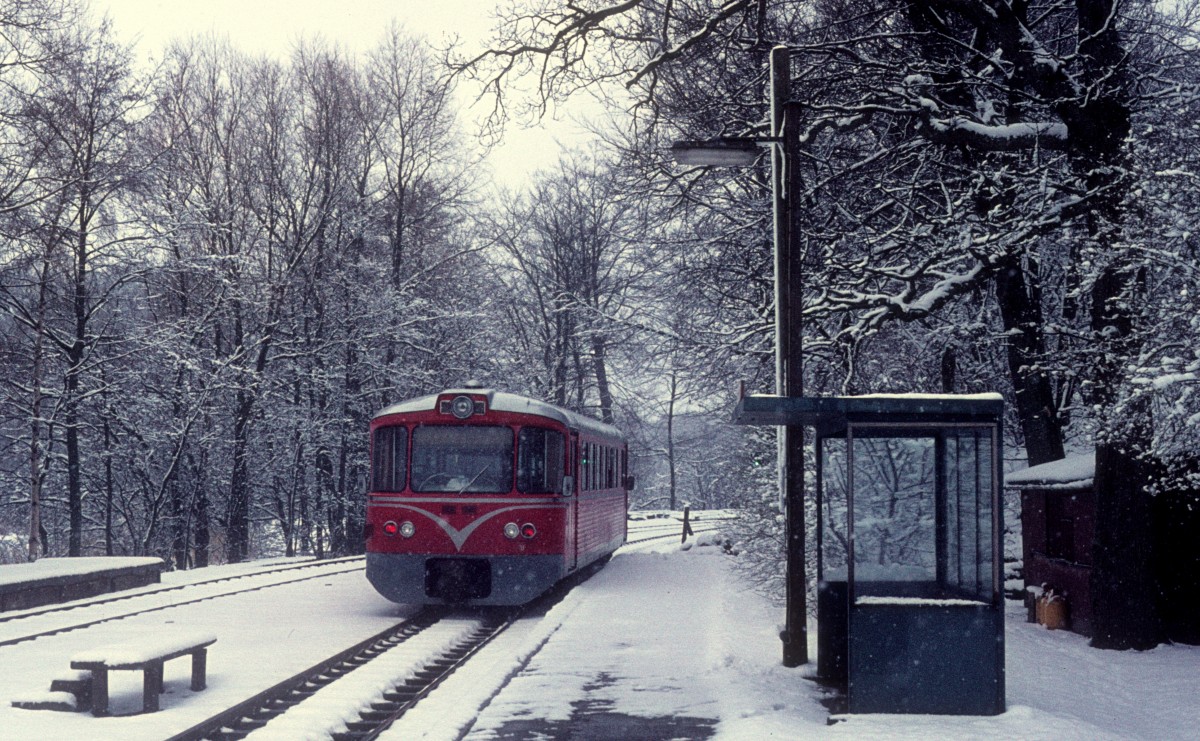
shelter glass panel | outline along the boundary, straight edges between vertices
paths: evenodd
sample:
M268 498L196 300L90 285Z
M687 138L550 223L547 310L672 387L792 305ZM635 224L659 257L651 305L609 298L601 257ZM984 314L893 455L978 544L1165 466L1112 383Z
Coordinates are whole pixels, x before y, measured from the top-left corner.
M853 441L852 484L854 591L855 595L927 596L937 581L937 532L936 437L858 437L857 430Z
M820 442L820 464L819 505L821 509L820 550L820 580L825 581L843 581L847 580L848 528L848 496L847 441L843 438L822 438Z
M947 587L965 597L989 600L993 591L993 559L992 544L993 516L992 445L991 430L986 428L965 428L949 432L946 436L944 468L946 472L946 521L947 557L946 580Z

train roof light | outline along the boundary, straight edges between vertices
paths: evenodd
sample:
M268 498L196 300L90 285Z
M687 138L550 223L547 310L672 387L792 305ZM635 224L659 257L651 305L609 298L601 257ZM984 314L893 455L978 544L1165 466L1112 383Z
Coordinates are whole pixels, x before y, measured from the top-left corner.
M475 412L475 402L469 397L464 395L460 395L451 400L449 406L449 411L455 417L459 419L466 419L472 416Z
M438 398L438 414L451 414L460 420L467 420L470 416L478 414L487 414L487 403L485 399L474 399L463 392L452 398Z

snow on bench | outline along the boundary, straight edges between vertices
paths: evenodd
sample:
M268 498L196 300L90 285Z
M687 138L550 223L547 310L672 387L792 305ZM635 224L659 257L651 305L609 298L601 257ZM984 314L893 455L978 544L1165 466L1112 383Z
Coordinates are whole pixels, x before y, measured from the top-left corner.
M210 633L188 632L154 637L141 641L110 645L81 652L71 658L71 668L81 670L89 670L92 674L91 701L93 715L108 715L108 670L140 670L144 671L143 696L143 712L153 712L159 710L159 694L163 692L163 664L167 661L187 655L192 655L191 690L196 691L204 689L206 682L206 648L218 639Z

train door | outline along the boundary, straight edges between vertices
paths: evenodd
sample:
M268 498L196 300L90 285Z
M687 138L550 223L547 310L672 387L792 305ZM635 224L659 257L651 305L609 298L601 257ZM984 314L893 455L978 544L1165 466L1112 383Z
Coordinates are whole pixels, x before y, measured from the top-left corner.
M567 462L564 469L567 473L563 483L563 495L565 504L564 521L564 556L568 571L576 570L578 563L578 518L579 494L581 483L579 436L577 431L571 430L569 434L569 443L566 447Z

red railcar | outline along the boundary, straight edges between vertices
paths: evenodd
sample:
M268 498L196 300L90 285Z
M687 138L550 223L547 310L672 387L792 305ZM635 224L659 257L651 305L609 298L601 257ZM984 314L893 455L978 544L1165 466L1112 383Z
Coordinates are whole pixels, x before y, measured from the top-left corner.
M608 556L625 542L629 484L627 446L620 430L582 415L523 396L470 386L395 404L379 412L371 423L372 472L367 507L366 543L368 580L384 597L399 603L430 604L515 605L535 598L569 573Z

